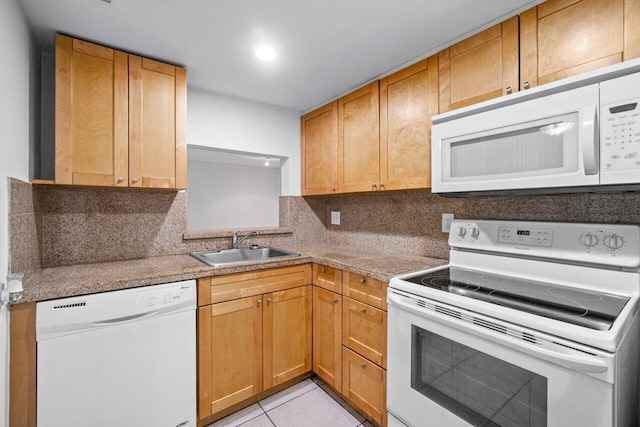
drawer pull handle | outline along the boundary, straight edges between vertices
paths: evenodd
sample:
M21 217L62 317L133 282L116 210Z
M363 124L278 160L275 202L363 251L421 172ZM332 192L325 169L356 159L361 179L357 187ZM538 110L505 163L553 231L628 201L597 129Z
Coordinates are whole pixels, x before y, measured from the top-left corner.
M135 178L132 179L132 183L134 184L137 184L139 182L138 178L133 177Z
M366 313L366 308L362 307L364 308L360 308L360 312L362 313Z
M321 270L321 274L322 272L323 274L327 272L326 268L322 268Z
M362 368L366 368L366 363L360 363L360 367Z
M335 300L332 302L337 303L340 301L338 299L333 299Z
M260 306L262 304L262 300L257 300L257 306Z
M359 280L360 285L361 284L365 284L366 283L366 279L362 278Z
M272 298L267 298L267 302L268 306L272 301Z

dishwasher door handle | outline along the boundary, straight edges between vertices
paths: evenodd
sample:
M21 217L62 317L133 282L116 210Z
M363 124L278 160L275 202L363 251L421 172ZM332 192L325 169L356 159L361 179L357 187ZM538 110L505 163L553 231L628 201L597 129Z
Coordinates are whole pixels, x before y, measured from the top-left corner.
M142 319L143 318L152 316L158 312L156 310L151 312L141 313L128 316L124 316L119 318L110 319L101 321L96 321L92 323L95 325L111 325L115 324L128 322L134 320Z

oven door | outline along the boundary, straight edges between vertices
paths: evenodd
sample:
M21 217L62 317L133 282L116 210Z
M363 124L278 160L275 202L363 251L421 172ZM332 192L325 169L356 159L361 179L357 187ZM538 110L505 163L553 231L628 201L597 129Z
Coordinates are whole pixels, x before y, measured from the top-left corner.
M569 342L447 305L389 288L388 299L388 393L387 403L389 412L409 426L417 427L427 425L452 427L457 426L610 426L614 425L614 358L611 354L595 350L573 349Z

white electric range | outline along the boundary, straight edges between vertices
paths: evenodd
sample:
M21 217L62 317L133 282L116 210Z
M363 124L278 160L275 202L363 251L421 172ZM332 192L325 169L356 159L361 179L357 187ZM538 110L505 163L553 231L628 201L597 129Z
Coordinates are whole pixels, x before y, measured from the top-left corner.
M398 276L391 279L388 294L388 394L389 425L430 426L638 426L638 378L640 318L637 314L640 291L640 226L620 225L455 220L452 225L450 263L446 266Z

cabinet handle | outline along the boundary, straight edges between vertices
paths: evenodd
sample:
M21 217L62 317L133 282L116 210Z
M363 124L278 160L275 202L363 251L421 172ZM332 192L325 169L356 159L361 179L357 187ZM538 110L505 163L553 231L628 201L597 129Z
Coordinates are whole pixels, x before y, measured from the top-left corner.
M262 304L262 300L258 300L257 302L257 306L260 306Z
M268 306L272 301L272 298L268 298L267 301Z
M508 94L512 94L512 87L510 86L509 85L506 89L506 93Z
M124 178L123 177L119 177L117 180L118 183L120 183L124 182Z
M335 193L336 189L335 187L331 187L331 191Z
M137 179L139 178L133 178L132 181L133 184L137 184L139 180Z
M321 274L322 272L323 274L327 272L326 269L327 268L322 268L321 270Z
M332 302L337 303L339 302L339 299L333 299L335 300Z
M529 89L530 87L530 83L528 82L524 82L523 86L525 90L526 89Z
M360 367L362 368L366 368L366 363L360 363Z
M377 184L375 182L371 184L372 188L372 189L376 189L377 188Z
M383 182L382 181L379 185L380 189L384 188L385 187Z
M360 309L361 314L362 313L366 313L366 307L365 309L364 307Z
M366 279L365 278L361 278L359 281L360 284L364 284L366 283Z

